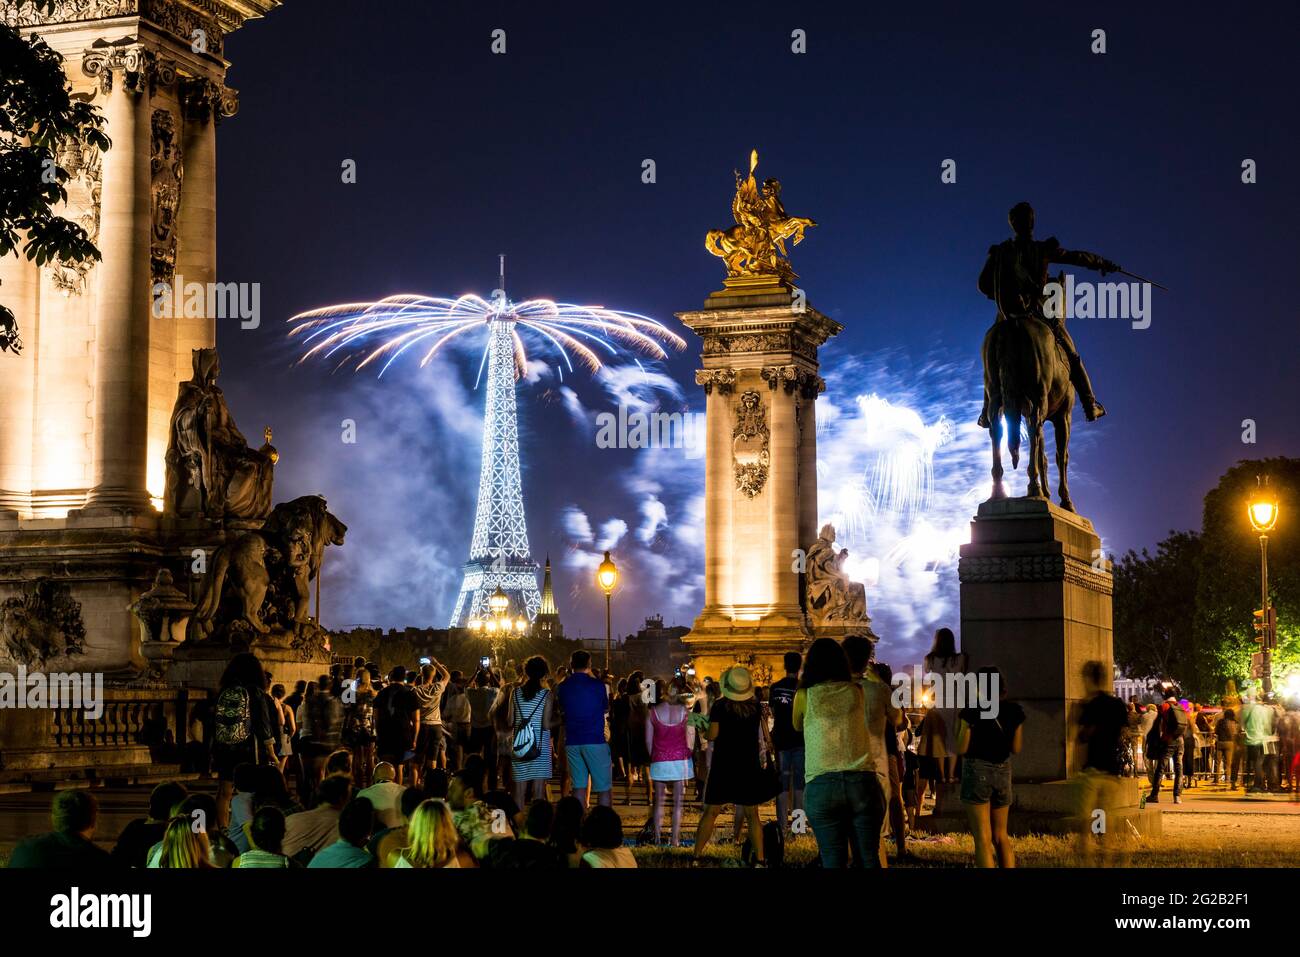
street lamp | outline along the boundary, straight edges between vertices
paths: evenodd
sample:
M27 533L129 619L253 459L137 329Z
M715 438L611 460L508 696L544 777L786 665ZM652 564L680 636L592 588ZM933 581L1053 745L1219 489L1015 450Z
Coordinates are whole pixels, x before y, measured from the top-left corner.
M598 568L596 577L598 585L602 588L605 594L607 607L607 623L605 669L607 675L610 671L611 647L612 642L611 613L611 596L618 579L618 573L616 565L611 559L609 550L604 552L604 559Z
M490 645L490 652L497 666L501 666L506 638L510 637L512 631L522 634L527 626L523 617L513 622L509 615L510 599L499 585L488 598L487 603L490 617L474 618L468 622L471 631L484 633Z
M1268 534L1277 523L1279 510L1278 501L1269 488L1267 477L1262 480L1257 476L1257 490L1248 507L1248 516L1254 530L1259 534L1261 554L1261 607L1262 635L1261 680L1263 692L1267 696L1272 692L1271 653L1276 638L1269 605L1267 551Z

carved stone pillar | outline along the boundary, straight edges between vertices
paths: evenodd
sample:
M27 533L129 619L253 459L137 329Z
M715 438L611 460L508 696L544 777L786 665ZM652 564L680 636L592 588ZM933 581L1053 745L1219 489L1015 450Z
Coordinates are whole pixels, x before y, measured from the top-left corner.
M112 147L104 156L100 236L101 261L96 282L94 401L96 425L93 443L93 482L85 506L146 510L151 507L146 488L150 318L150 228L151 218L149 80L154 55L138 47L118 48L111 52L89 51L82 63L86 73L98 77L107 95L103 106Z
M801 650L813 633L801 606L797 550L808 547L816 537L800 538L816 518L815 433L801 427L802 405L812 405L803 392L816 377L818 347L842 327L811 308L794 308L789 288L761 287L712 295L703 310L677 314L680 319L703 339L702 368L695 377L708 393L706 416L705 602L687 637L697 672L715 677L737 661L758 669L757 675L779 674L783 653Z

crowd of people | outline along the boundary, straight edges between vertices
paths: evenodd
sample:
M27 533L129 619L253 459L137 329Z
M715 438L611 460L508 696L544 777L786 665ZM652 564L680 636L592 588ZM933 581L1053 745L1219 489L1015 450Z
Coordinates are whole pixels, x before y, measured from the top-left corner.
M1171 781L1172 801L1180 804L1184 788L1204 783L1242 791L1243 795L1300 792L1300 711L1287 706L1273 694L1239 695L1231 686L1217 705L1195 703L1166 690L1160 702L1143 704L1135 697L1128 702L1123 757L1125 775L1145 774L1150 787L1146 803L1159 803L1163 782Z
M789 835L812 834L822 867L885 865L882 835L892 834L899 857L907 857L905 836L920 809L916 779L950 781L954 756L968 747L965 765L991 778L992 787L963 787L963 801L984 806L979 832L997 842L1009 799L1008 755L1019 743L972 712L958 715L948 736L938 711L923 721L892 706L889 667L873 660L874 643L864 636L814 641L805 655L787 654L783 677L759 688L750 670L737 664L715 679L680 670L667 680L636 671L621 679L593 670L589 653L580 650L553 675L546 659L533 656L509 677L483 664L470 679L432 659L413 672L397 666L386 675L360 657L287 691L251 652L234 656L193 742L189 760L216 775L216 797L171 781L154 789L146 817L130 822L109 852L94 843L98 809L92 793L70 789L54 799L54 832L26 840L15 850L10 866L52 866L65 861L134 867L636 867L629 843L682 847L686 803L699 803L692 858L697 863L714 841L720 815L733 808L730 839L752 867L780 860ZM627 803L644 792L649 818L631 842L612 803L617 782ZM774 801L779 821L763 824L759 809ZM951 651L951 632L942 631L935 649ZM927 734L931 744L918 756L916 743Z
M880 867L912 858L907 843L932 791L934 815L959 799L979 867L1013 867L1016 855L1008 835L1014 756L1022 747L1026 717L996 668L978 669L979 686L996 689L997 702L899 707L890 666L875 660L873 640L857 636L812 641L805 654L786 654L783 675L760 688L750 670L737 664L715 679L684 669L665 679L634 672L622 679L594 670L589 653L579 650L556 672L538 655L508 675L483 665L470 678L435 661L386 674L359 657L286 692L249 652L232 658L197 738L204 753L190 755L219 781L215 796L170 781L153 790L146 817L130 822L109 852L95 844L97 803L86 790L60 791L53 804L54 831L20 843L9 866L246 867L636 867L631 845L692 846L696 864L714 842L720 815L732 808L729 839L751 867L780 865L788 838L811 834L822 867ZM1265 702L1233 701L1213 710L1173 699L1144 707L1113 696L1103 664L1089 661L1082 673L1088 690L1078 725L1085 756L1078 776L1081 854L1106 843L1086 827L1090 811L1117 803L1122 777L1147 771L1155 803L1167 772L1179 802L1186 770L1199 769L1233 784L1249 772L1251 789L1291 788L1299 768L1296 715ZM950 629L938 629L924 668L939 677L970 672ZM620 784L625 805L643 794L649 815L639 833L627 835L612 800ZM687 802L699 805L692 843L682 829ZM759 810L774 803L776 820L764 823Z

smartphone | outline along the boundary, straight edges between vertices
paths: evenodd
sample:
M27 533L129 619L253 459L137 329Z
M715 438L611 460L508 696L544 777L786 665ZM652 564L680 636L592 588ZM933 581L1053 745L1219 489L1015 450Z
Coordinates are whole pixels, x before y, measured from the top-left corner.
M479 664L480 669L487 670L490 668L490 657L485 655L480 657Z

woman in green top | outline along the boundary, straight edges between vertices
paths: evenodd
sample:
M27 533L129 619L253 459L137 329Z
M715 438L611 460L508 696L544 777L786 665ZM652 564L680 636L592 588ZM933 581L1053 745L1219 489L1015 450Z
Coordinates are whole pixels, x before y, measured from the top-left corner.
M831 638L820 638L808 650L793 705L792 726L803 733L805 752L805 781L804 806L815 835L823 868L848 867L850 849L853 867L879 867L880 824L883 814L883 793L875 778L866 723L865 692L853 679L848 660L841 646Z

